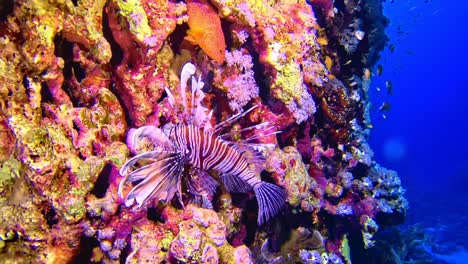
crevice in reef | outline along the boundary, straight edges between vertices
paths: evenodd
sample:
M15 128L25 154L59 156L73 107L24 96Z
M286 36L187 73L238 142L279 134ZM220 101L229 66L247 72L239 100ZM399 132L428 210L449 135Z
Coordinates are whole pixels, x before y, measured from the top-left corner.
M119 257L119 263L127 263L127 258L130 253L131 253L131 249L130 244L129 242L121 252L120 256Z
M256 83L259 88L259 95L263 102L268 102L271 100L270 91L270 86L269 86L267 77L264 75L265 69L264 65L260 63L259 59L259 55L252 46L252 41L253 41L251 37L250 36L245 44L245 46L248 50L252 58L252 61L253 65L252 69L254 72L254 78Z
M290 214L287 219L284 215L281 215L270 222L266 229L269 235L268 248L270 252L281 252L281 247L284 243L290 239L292 231L292 227L291 224L295 219L294 215ZM303 214L301 217L307 219ZM296 226L294 229L298 227Z
M54 39L54 44L55 48L54 52L55 56L63 58L64 64L63 73L64 79L62 89L69 97L74 107L80 107L81 105L80 100L76 99L73 95L72 90L72 78L75 78L77 82L80 82L86 77L85 70L79 63L74 61L74 56L73 49L74 43L67 40L60 35L56 35Z
M356 179L361 179L366 176L368 175L369 167L366 165L360 162L358 162L356 166L350 171Z
M2 0L0 4L0 21L6 21L8 16L12 13L13 13L15 1L13 0Z
M246 227L246 235L243 241L248 247L252 245L252 244L255 240L255 236L257 229L257 222L256 215L249 214L248 212L258 212L258 208L257 201L256 199L251 199L246 203L245 207L245 211L243 211L242 216L242 222L245 223Z
M124 56L124 52L115 40L113 36L112 31L110 28L108 15L106 11L103 11L102 25L103 33L104 38L105 38L110 45L111 49L112 55L110 62L111 65L115 67L115 66L119 65L122 61ZM107 8L105 6L104 10Z
M109 186L109 180L112 169L112 165L109 163L107 163L99 175L96 181L92 190L91 189L91 194L95 195L98 198L102 198L104 197Z
M30 83L27 77L28 77L27 75L23 75L22 82L22 84L28 97L30 97L29 90Z
M290 125L289 126L282 130L282 132L278 134L277 135L278 146L282 149L285 147L290 146L294 144L295 136L297 132L297 130L294 126ZM286 106L281 102L276 103L276 104L281 106L284 112L289 110L286 110Z
M228 47L232 47L233 41L231 33L232 23L224 19L221 19L221 26L225 40L226 46Z
M73 74L78 82L81 83L82 80L85 79L86 75L86 71L85 70L80 64L76 62L72 62L72 66Z
M161 211L154 207L149 207L147 210L147 216L149 220L156 222L165 223L165 221L161 216Z
M41 212L46 220L47 225L50 227L51 227L59 222L58 221L57 215L53 207L48 203L46 203L41 211Z
M41 93L42 103L48 103L53 104L54 102L54 100L49 88L48 84L45 82L41 82Z
M116 97L119 103L122 107L124 109L123 114L124 112L125 122L130 127L134 125L131 118L131 112L127 109L125 104L121 96L117 91L117 86L114 78L111 78L110 82L109 89Z
M175 54L179 54L182 42L183 42L186 35L186 31L189 29L187 23L182 23L184 24L178 25L176 26L174 30L168 37L169 43L172 50Z
M99 244L98 240L94 237L88 237L83 235L80 240L80 244L76 252L77 253L72 259L68 264L72 264L91 263L90 259L91 259L93 252L93 248L99 246Z
M64 77L65 79L69 79L72 75L71 65L69 64L73 62L74 55L73 57L73 43L65 39L62 35L58 34L56 34L54 40L54 55L63 59L65 63L64 71Z

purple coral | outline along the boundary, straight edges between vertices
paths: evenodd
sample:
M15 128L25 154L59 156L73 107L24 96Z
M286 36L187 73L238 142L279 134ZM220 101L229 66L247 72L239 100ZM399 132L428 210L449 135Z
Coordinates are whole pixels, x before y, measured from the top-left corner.
M259 93L259 89L255 81L254 76L252 59L250 55L243 53L246 51L240 50L235 50L231 52L226 52L226 63L230 70L236 72L229 77L224 82L228 90L229 107L236 112L240 111L252 98L258 97Z
M187 168L186 174L194 176L189 193L179 191L184 209L169 202L164 206L124 207L124 194L134 187L123 183L119 194L119 169L131 155L160 150L172 145L161 124L179 124L191 117L193 123L207 131L247 107L258 106L245 115L224 140L236 148L245 138L252 137L253 170L260 172L265 164L259 157L271 156L269 173L262 173L263 180L274 181L286 189L289 203L284 212L289 217L303 216L302 225L320 225L325 245L311 254L308 249L298 248L308 260L318 257L319 250L329 260L338 263L340 240L356 226L362 229L363 240L369 247L377 229L376 214L381 218L404 213L407 206L397 173L377 166L367 142L368 110L367 84L350 75L364 71L359 63L346 64L350 53L371 68L384 42L380 1L346 1L346 7L340 10L340 19L334 19L333 1L283 2L260 8L228 1L210 1L223 23L229 51L224 64L214 64L198 49L186 44L183 23L187 20L186 1L111 1L104 5L102 1L81 0L78 5L64 8L61 1L42 1L38 10L33 0L16 1L13 10L2 13L2 37L0 41L0 106L0 134L5 139L0 151L0 169L5 176L0 181L1 259L14 262L66 263L83 256L92 256L90 261L108 263L123 259L127 262L170 262L174 257L195 262L254 262L260 255L256 248L272 235L255 225L254 209L244 205L249 195L228 195L209 174ZM180 78L181 66L188 60L199 66ZM329 228L324 219L347 221L343 227ZM187 203L192 194L202 197L200 203L211 210ZM216 174L233 190L248 190L224 178ZM255 124L265 124L273 129L267 137L255 138L266 131ZM362 34L360 16L366 16L366 35ZM185 243L191 234L201 239L195 243ZM328 57L332 64L329 72L323 62ZM253 240L250 249L245 245L246 237ZM280 204L285 200L281 194L274 202ZM264 202L273 196L257 195ZM141 179L130 179L137 185Z

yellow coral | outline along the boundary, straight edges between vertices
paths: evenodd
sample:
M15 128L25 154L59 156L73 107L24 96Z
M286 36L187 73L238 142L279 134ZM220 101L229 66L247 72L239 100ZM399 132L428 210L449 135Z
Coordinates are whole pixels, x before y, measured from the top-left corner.
M288 103L295 99L298 101L301 97L303 92L305 92L303 81L303 76L300 69L298 64L293 61L288 61L290 62L285 63L283 67L279 69L277 76L276 85L277 86L282 88L278 91L278 98L282 100L283 102Z
M351 256L349 242L347 236L348 235L344 235L344 237L341 244L340 249L341 253L345 260L346 260L347 264L351 264Z
M145 11L139 0L126 0L128 1L121 0L117 0L118 5L120 9L120 14L127 18L129 25L129 29L136 37L140 42L144 43L147 38L151 37L152 31L148 23L148 19Z

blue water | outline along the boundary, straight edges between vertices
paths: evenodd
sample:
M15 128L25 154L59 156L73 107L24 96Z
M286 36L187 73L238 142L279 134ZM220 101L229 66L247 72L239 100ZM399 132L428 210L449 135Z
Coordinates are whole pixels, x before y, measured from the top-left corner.
M468 21L468 3L460 0L456 1L438 0L429 1L419 0L408 1L396 0L392 3L385 2L385 13L391 22L387 31L390 38L389 44L395 44L395 49L393 54L388 48L384 51L380 62L384 70L382 76L374 76L371 91L374 108L372 115L374 127L370 141L375 153L376 160L386 167L397 170L406 190L410 205L406 225L421 224L432 238L430 243L426 245L435 258L446 263L468 263L468 125ZM384 119L377 109L384 100L391 104L391 109ZM387 79L393 83L393 95L386 95L384 83ZM376 87L380 87L383 91L377 92Z

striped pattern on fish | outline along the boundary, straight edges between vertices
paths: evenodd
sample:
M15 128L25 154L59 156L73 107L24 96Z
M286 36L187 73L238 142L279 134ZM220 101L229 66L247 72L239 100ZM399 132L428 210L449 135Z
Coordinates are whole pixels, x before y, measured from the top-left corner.
M181 193L181 179L185 165L190 165L198 171L202 172L208 177L210 171L217 171L224 185L229 192L245 192L254 191L259 205L258 224L262 224L278 214L286 198L286 192L276 185L262 181L258 172L249 163L249 158L244 153L252 147L247 143L227 141L218 133L221 127L226 125L226 122L221 123L213 128L207 129L205 124L193 122L188 124L178 124L162 130L153 126L146 126L131 130L128 136L129 145L135 147L142 138L149 138L155 146L159 146L161 150L152 151L139 154L127 161L120 169L120 174L124 177L119 186L119 196L123 197L123 189L126 182L132 182L141 181L132 188L125 198L125 205L130 206L136 202L139 207L152 200L170 201L176 193L180 201ZM192 102L194 102L194 94L201 93L201 88L192 77ZM231 122L243 116L241 113L228 120ZM199 117L192 117L191 120L204 120ZM263 124L256 127L266 127ZM254 107L243 113L251 111Z
M251 186L257 185L260 181L249 167L249 166L245 158L237 150L215 136L204 132L195 126L189 125L180 125L173 128L169 134L169 138L174 142L176 146L182 153L186 152L186 161L195 167L204 170L214 170L223 174L236 175Z

